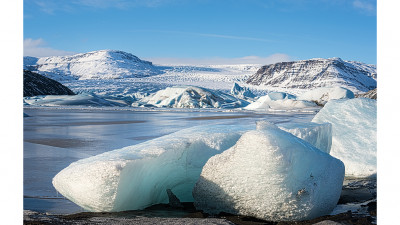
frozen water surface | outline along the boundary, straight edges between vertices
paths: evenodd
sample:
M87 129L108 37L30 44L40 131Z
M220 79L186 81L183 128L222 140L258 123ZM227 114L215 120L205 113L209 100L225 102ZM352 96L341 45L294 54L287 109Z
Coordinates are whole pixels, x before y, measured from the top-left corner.
M30 117L24 117L24 209L54 213L71 213L83 211L80 207L62 197L53 187L51 181L56 174L75 161L109 151L133 145L178 131L182 129L200 125L225 124L234 124L243 125L254 124L259 120L267 120L277 124L282 124L294 122L310 122L316 113L300 113L296 112L286 113L260 113L237 111L226 111L204 110L197 111L189 110L141 111L126 110L82 109L29 108L23 110Z

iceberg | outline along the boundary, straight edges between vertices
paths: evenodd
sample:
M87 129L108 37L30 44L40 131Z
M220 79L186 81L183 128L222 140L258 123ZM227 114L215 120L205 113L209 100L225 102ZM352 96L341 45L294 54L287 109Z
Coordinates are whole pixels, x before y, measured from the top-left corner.
M231 89L230 93L234 96L243 99L252 98L256 97L249 89L245 87L241 87L240 85L235 82L232 88Z
M304 93L297 98L300 100L304 100L311 101L315 102L320 105L324 105L329 101L335 99L350 99L354 98L354 93L348 89L336 86L337 87L321 87Z
M141 100L142 105L150 105L158 107L179 108L233 108L242 107L248 105L247 101L239 99L231 95L223 93L219 91L203 88L192 86L176 86L172 87L168 87L155 93L154 95L148 97Z
M84 93L74 95L42 95L30 97L24 97L24 104L30 105L49 106L96 106L94 107L103 106L127 106L123 102L119 102L115 101L107 100L94 94Z
M250 216L266 220L279 221L286 221L305 220L328 214L335 208L340 196L344 175L344 166L341 161L318 149L307 142L300 139L291 134L280 129L274 125L267 122L259 122L256 129L244 133L234 146L220 154L211 157L204 166L199 179L193 189L194 203L196 208L211 214L217 214L221 212Z
M311 144L315 147L329 154L331 149L332 141L332 125L329 123L316 123L310 122L308 123L286 123L277 125L279 128L292 134L299 138L303 139Z
M330 153L333 156L343 161L346 167L346 176L364 177L371 176L375 176L377 171L377 163L376 159L377 145L377 101L372 99L362 98L356 98L354 99L329 101L312 120L312 122L321 123L332 123L332 145Z
M200 175L203 166L209 158L233 146L246 130L252 129L255 126L211 125L209 126L199 126L183 130L139 144L108 152L74 162L57 174L53 179L53 185L59 193L83 208L89 211L99 212L104 211L118 211L143 209L154 204L168 203L167 188L183 202L193 201L192 190Z
M318 106L314 103L309 101L300 100L296 100L296 97L292 95L286 93L280 92L272 92L267 95L261 97L256 101L250 104L243 109L252 110L291 110L308 109L317 107Z

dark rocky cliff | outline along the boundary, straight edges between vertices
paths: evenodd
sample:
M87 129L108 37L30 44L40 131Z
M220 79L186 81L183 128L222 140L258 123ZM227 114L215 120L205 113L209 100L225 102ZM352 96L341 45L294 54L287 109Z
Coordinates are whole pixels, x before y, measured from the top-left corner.
M23 81L23 96L25 97L41 95L75 95L75 93L73 92L67 87L56 81L36 73L32 72L28 70L24 70L23 73L24 78Z

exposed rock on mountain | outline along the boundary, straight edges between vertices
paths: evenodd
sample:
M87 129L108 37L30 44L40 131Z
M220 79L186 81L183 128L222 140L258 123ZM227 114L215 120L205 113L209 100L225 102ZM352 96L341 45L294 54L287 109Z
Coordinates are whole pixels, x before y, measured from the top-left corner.
M123 78L144 77L161 73L161 71L150 62L142 60L132 54L121 51L111 50L99 50L101 51L96 51L68 56L61 56L37 58L31 57L24 57L24 68L29 69L52 78L59 81L61 80L78 79L82 80L89 79L116 79Z
M376 101L377 97L377 88L374 89L369 91L365 93L357 95L356 97L368 98L375 99Z
M26 70L24 70L23 74L24 78L23 89L23 95L24 97L41 95L76 95L69 88L65 86L54 80L48 78L36 73Z
M377 84L376 79L376 68L374 65L370 65L358 62L349 61L345 61L339 58L332 58L328 59L314 59L290 62L284 62L273 64L263 66L245 82L254 85L262 85L274 87L306 89L321 87L341 86L349 89L355 92L364 92L376 88Z

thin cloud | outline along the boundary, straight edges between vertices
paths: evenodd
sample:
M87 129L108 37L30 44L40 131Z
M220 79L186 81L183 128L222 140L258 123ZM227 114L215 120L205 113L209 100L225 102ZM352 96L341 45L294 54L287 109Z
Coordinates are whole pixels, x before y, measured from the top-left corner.
M353 2L353 6L356 8L368 13L374 13L376 10L376 4L375 6L374 1L362 0L354 0Z
M58 1L50 0L33 0L33 3L40 8L41 11L49 14L53 14L57 11L68 11L70 12L82 7L100 9L105 9L112 8L122 10L128 9L134 7L158 7L163 5L170 4L177 2L182 2L188 0L56 0Z
M221 34L203 33L188 32L180 31L176 31L158 30L134 30L134 32L151 32L160 33L175 34L184 35L195 36L208 37L225 39L229 39L244 40L252 41L271 42L278 42L280 41L270 39L253 37L242 36L228 35Z
M28 39L24 39L23 45L24 49L24 56L42 57L55 56L62 56L75 54L76 53L72 52L61 50L54 49L50 47L48 47L43 39L39 38L40 39L36 39L26 38Z
M291 57L285 54L278 53L266 57L252 56L248 56L236 58L224 58L220 57L204 58L152 58L147 58L145 59L151 61L155 64L162 65L199 65L197 66L204 65L225 65L248 64L252 64L265 65L280 62L284 62L291 61Z
M276 42L276 41L268 39L258 38L251 37L239 36L224 35L216 34L198 33L188 33L190 34L207 37L212 37L228 39L245 40L255 41L270 42Z

